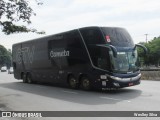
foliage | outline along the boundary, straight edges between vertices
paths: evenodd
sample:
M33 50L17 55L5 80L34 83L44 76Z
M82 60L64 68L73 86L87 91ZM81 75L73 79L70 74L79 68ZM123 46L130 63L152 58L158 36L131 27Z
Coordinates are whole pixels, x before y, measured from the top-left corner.
M143 53L141 49L138 49L139 56L140 56L142 61L143 61L145 65L152 65L159 66L160 60L160 37L156 37L158 38L155 37L154 39L150 41L147 43L139 43L142 44L148 48L148 54L147 55L143 57Z
M36 15L33 11L33 10L29 5L29 1L25 0L0 0L0 25L2 29L2 33L3 32L8 35L12 33L27 32L34 32L39 34L43 34L46 32L42 31L40 32L35 29L32 29L28 28L24 25L18 25L18 23L22 22L24 23L31 24L31 20L30 19L32 15ZM37 4L39 5L43 4L41 2L37 1Z
M9 67L10 65L11 67L11 50L7 50L4 46L0 45L0 67L5 66Z

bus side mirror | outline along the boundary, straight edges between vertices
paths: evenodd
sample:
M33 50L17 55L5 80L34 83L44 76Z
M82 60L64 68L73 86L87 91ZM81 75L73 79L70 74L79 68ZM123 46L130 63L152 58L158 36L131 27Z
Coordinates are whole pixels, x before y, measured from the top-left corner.
M136 44L134 48L135 51L136 47L141 47L143 49L145 56L148 52L148 49L144 46L140 44Z
M116 59L117 55L117 51L116 47L115 47L112 45L107 46L109 45L106 46L102 45L95 45L97 46L106 47L112 50L113 54L113 55Z
M113 55L116 59L117 55L117 51L116 47L112 46L114 45L109 45L113 53Z

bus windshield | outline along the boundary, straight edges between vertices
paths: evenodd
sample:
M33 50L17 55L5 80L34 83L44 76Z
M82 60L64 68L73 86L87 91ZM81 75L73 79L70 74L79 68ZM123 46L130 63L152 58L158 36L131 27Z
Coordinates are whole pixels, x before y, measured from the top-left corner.
M126 30L122 28L113 28L107 27L103 27L101 28L103 33L105 37L108 36L109 36L110 39L109 42L111 45L121 47L133 47L134 45L133 41L131 37L127 31L128 30Z
M133 72L138 70L138 57L136 49L135 51L129 51L121 52L117 52L117 56L116 59L113 55L113 53L111 50L109 53L111 57L111 62L112 66L111 67L114 72L123 73L128 73Z

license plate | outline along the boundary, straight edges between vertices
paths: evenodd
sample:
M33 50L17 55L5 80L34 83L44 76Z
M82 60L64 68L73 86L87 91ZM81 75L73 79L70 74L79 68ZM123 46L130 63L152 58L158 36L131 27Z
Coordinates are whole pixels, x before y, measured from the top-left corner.
M134 84L133 83L129 83L129 86L133 86Z

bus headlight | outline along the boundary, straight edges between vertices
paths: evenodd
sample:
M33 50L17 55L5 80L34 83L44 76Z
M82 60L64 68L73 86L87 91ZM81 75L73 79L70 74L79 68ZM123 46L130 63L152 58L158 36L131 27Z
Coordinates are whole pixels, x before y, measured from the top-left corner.
M105 79L106 81L107 77L106 75L105 75L100 75L100 79Z
M115 83L114 81L113 85L116 87L120 87L119 83Z
M116 77L114 76L110 76L110 78L118 81L122 80L122 78Z

